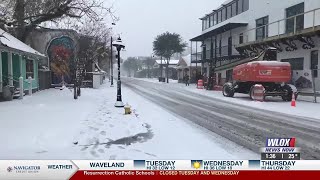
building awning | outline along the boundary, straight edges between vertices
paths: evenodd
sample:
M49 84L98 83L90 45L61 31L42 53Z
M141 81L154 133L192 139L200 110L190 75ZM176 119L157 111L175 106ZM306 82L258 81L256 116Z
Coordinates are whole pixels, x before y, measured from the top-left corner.
M209 38L222 33L230 30L233 29L240 27L243 27L248 25L248 23L228 23L224 25L210 31L206 33L200 35L191 39L190 41L203 41Z

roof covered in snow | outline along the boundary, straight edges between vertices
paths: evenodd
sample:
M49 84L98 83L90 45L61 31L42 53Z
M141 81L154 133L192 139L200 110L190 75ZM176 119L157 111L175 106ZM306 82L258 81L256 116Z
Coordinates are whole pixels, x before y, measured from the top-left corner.
M156 63L160 65L167 65L167 60L156 60ZM179 62L179 60L169 60L169 65L177 65Z
M44 57L46 56L37 51L32 48L19 40L10 34L0 28L0 46L1 44L15 50L21 51L26 53L30 53L30 54Z
M181 58L184 60L188 67L193 67L194 66L195 68L196 64L197 63L191 63L191 54L188 55Z

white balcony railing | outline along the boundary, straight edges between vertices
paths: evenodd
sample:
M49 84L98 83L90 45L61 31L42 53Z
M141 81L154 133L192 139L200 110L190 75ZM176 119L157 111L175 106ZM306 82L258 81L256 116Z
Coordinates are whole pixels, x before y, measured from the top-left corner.
M243 36L243 44L255 42L263 41L270 38L279 38L283 35L294 35L299 34L304 30L308 29L310 30L314 30L320 26L320 8L319 8L287 18L276 21L263 26L258 27L250 29L241 33L235 36L237 36L238 37L233 39L239 39L240 36ZM240 42L236 43L234 44L240 44L238 43ZM260 34L256 34L259 33L260 31Z

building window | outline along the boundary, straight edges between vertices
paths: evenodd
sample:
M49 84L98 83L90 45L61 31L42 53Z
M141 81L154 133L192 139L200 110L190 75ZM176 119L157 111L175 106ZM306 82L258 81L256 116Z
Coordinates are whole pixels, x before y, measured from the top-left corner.
M227 19L231 18L232 16L232 7L230 4L227 8Z
M237 1L236 1L231 5L232 7L232 17L237 15Z
M27 59L26 62L26 78L32 77L33 79L34 77L34 61L32 60Z
M304 70L304 58L293 58L289 59L283 59L280 61L285 62L289 62L291 65L291 69L294 70Z
M218 13L218 17L217 20L218 18L218 23L222 22L221 21L221 11L219 11Z
M311 53L311 69L313 72L314 79L315 78L319 77L318 76L318 72L319 66L318 68L319 60L319 51L317 50L313 51Z
M256 28L257 26L256 33L256 40L262 40L266 38L267 36L268 38L268 25L269 21L268 16L261 18L256 20Z
M212 26L212 22L211 24L212 21L211 18L211 14L208 18L209 26L210 27Z
M304 13L304 3L300 3L300 4L290 7L286 9L286 17L290 19L287 19L286 22L286 33L291 33L295 32L300 31L303 29L304 29L304 16L302 13ZM298 14L302 14L302 15L297 16Z
M214 15L209 16L211 17L211 26L212 26L216 25L214 23Z
M249 10L249 0L243 0L243 12L244 12L248 10Z
M242 32L239 36L239 44L243 44L244 43L244 39L243 34Z
M205 22L206 21L202 20L202 30L205 30Z
M210 26L210 21L209 17L206 18L207 24L207 28L211 27Z
M219 44L219 57L223 56L222 55L222 39L220 37ZM220 62L221 64L221 61Z
M220 21L225 21L226 19L226 14L227 16L226 11L228 9L224 8L222 10L222 20Z
M238 14L242 13L243 11L243 0L239 0L238 3Z
M213 25L216 25L217 23L217 14L213 14Z

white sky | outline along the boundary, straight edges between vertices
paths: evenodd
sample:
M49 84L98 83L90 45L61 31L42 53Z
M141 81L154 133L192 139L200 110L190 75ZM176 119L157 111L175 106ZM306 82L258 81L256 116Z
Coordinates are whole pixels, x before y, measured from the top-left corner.
M124 56L150 56L152 53L152 44L155 37L160 34L167 31L180 34L189 45L189 39L201 34L201 22L199 18L210 12L222 4L225 0L114 0L114 7L116 14L120 19L115 28L114 33L116 34L121 33L122 39L126 45L126 52L124 52Z

